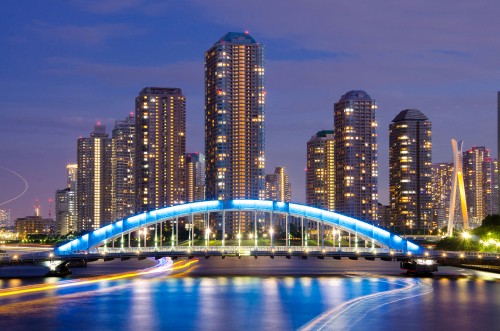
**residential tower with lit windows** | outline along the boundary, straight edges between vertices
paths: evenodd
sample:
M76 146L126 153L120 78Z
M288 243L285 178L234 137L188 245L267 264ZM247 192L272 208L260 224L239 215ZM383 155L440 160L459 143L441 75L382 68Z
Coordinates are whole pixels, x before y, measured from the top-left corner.
M306 180L306 204L331 211L335 210L335 175L334 152L334 130L323 130L316 133L307 143L307 157Z
M335 189L335 211L368 222L376 221L378 217L378 194L377 127L376 114L377 106L375 102L365 91L353 90L343 95L338 102L334 104Z
M111 203L111 140L106 132L106 127L98 123L89 137L79 138L77 142L77 182L76 186L77 214L76 230L80 231L84 230L88 231L97 229L112 222Z
M418 109L407 109L400 112L391 122L389 128L389 168L391 223L402 232L407 232L416 230L421 232L432 229L432 131L432 125L428 118Z
M265 161L264 110L265 100L264 77L264 47L247 33L231 32L226 34L215 43L205 54L205 145L206 167L206 196L207 200L254 199L265 199ZM246 220L238 224L238 233L245 231ZM233 224L229 222L229 232L235 232Z
M283 202L291 202L291 186L288 175L286 172L284 167L276 167L273 174L267 174L265 178L266 180L266 200L276 201Z
M164 207L186 203L185 185L186 119L185 98L180 88L145 87L135 99L135 162L134 167L135 183L134 188L136 197L135 202L136 212L142 212Z

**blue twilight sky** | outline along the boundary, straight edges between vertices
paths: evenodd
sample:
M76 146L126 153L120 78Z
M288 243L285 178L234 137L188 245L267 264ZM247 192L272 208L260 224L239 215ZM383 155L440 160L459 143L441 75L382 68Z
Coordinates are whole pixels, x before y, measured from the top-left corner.
M364 89L378 102L379 168L379 191L381 203L388 203L388 127L391 120L404 108L419 108L433 122L433 162L451 161L450 138L464 139L466 149L476 145L488 146L496 158L496 91L500 89L500 2L496 0L470 1L402 1L398 0L320 1L263 0L241 1L66 0L28 1L1 1L0 42L0 165L18 172L29 181L29 190L24 196L0 207L11 210L13 219L33 213L33 205L36 198L40 200L43 217L48 215L48 199L65 184L65 165L76 161L76 141L79 136L87 136L97 121L102 121L110 132L115 120L125 118L134 108L134 98L144 86L181 87L187 99L187 152L204 151L204 52L227 31L247 31L266 48L266 168L271 173L275 166L285 166L291 177L293 201L304 202L306 141L318 131L333 128L333 104L348 90ZM10 172L0 169L0 204L20 193L24 183Z

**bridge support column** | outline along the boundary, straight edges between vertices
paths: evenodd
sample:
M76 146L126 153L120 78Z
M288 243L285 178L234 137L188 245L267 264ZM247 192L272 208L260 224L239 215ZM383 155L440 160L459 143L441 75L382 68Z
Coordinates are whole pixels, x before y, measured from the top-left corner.
M273 219L274 215L272 211L271 210L270 219L270 231L269 229L270 237L270 246L272 250L273 248L273 236L274 232L273 225Z
M321 226L321 239L322 245L321 243L322 249L324 249L324 239L325 233L324 226L324 222L322 219Z
M308 219L304 220L306 221L305 230L305 238L304 236L305 241L305 245L306 249L308 247L308 243L309 237L308 238L309 221Z
M160 247L164 246L163 245L163 236L162 232L163 226L163 222L160 222Z
M286 236L286 247L289 248L290 244L289 227L289 215L288 212L285 216L285 220Z
M148 247L147 246L147 234L148 230L147 226L143 228L144 238L144 248Z
M158 232L157 234L158 223L155 223L155 230L154 245L155 250L158 246Z
M175 235L175 240L176 246L179 246L179 219L180 218L176 217L175 228L176 226Z
M304 245L304 220L302 216L301 218L301 246L303 249Z
M131 232L129 232L128 235L128 248L132 247L131 246Z
M319 250L320 242L320 225L319 221L316 221L317 229L317 247Z
M193 215L192 213L188 215L189 223L189 227L188 231L189 237L189 247L192 247L193 245L193 241L194 241L192 229L193 227Z
M222 214L222 247L225 247L225 211L223 211Z
M258 245L258 240L257 223L257 211L255 211L254 214L254 242L256 248Z

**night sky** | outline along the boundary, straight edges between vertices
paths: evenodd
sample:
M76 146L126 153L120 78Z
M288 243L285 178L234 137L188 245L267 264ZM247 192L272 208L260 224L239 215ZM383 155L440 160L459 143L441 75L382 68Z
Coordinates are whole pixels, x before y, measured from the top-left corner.
M39 198L43 217L48 215L48 201L58 189L65 188L65 164L76 162L76 139L81 136L88 136L97 121L103 122L110 133L116 119L123 119L134 110L134 98L144 86L181 87L187 99L187 152L204 152L204 54L221 36L230 31L247 31L266 48L266 165L268 174L277 166L285 166L292 181L292 202L305 202L306 141L318 131L333 128L333 105L346 91L363 89L378 103L379 169L379 194L381 203L388 204L388 129L390 121L404 108L419 108L433 123L433 162L452 161L450 138L464 139L464 147L487 146L496 158L496 93L500 88L500 4L498 0L460 1L289 1L256 0L248 1L185 1L99 0L33 1L2 1L0 27L0 165L21 174L29 182L29 190L21 198L0 207L11 210L12 219L33 214L34 199ZM0 204L22 192L25 183L19 178L0 167Z

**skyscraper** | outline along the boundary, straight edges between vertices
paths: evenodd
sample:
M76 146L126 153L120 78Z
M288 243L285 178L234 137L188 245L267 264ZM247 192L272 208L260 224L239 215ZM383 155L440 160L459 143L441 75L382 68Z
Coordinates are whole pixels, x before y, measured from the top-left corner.
M421 231L431 229L432 201L431 189L432 169L432 132L431 123L425 115L418 109L407 109L402 111L393 119L389 129L389 162L391 221L400 230L416 229Z
M134 173L135 177L136 212L142 212L168 206L185 203L186 199L185 188L185 178L186 120L185 99L180 88L169 88L147 87L140 92L135 101L136 106L135 115L135 132L136 136Z
M186 156L186 201L189 202L201 201L205 200L205 155L202 153L188 153Z
M94 230L112 222L111 207L111 140L105 131L105 127L98 122L90 136L91 137L79 138L77 142L77 192L76 196L77 202L77 230Z
M484 188L483 183L484 177L483 170L483 165L486 158L489 158L489 151L487 151L485 147L481 146L480 147L474 146L467 151L463 152L463 169L465 190L469 216L470 218L471 226L476 226L482 220L485 215L483 203Z
M486 214L487 215L499 214L499 207L497 202L499 197L498 167L498 161L494 159L487 158L483 164L483 170L484 176L483 180L484 190L483 202Z
M67 172L66 179L67 177L67 183L66 188L56 191L55 198L55 231L57 234L64 235L76 230L77 222L77 202L76 198L77 176L77 164L68 164L66 168Z
M368 222L376 221L378 216L378 184L377 141L376 102L365 91L356 90L345 93L334 106L334 129L335 151L335 211Z
M324 130L316 133L307 143L307 158L306 181L306 203L311 206L333 211L335 207L335 175L334 152L334 130Z
M284 167L276 167L274 174L267 174L265 178L266 180L266 200L269 200L283 202L291 202L291 185L289 180L289 176L287 175Z
M115 125L112 131L112 157L111 161L112 171L112 214L114 220L122 219L135 213L135 197L134 168L133 168L135 152L135 118L132 112L125 120L119 121L115 121Z
M432 221L434 225L440 228L446 226L450 210L449 211L452 188L453 175L454 167L453 163L437 163L432 165L432 186L431 184L433 208Z
M207 199L214 199L225 200L242 198L263 199L265 195L264 115L265 94L264 87L264 48L247 33L230 32L217 41L205 54L205 144L206 166L206 189Z
M474 146L467 151L463 152L463 168L465 191L470 222L470 226L473 227L481 225L481 222L487 214L484 202L485 190L485 181L484 164L490 156L489 150L488 150L483 146Z

